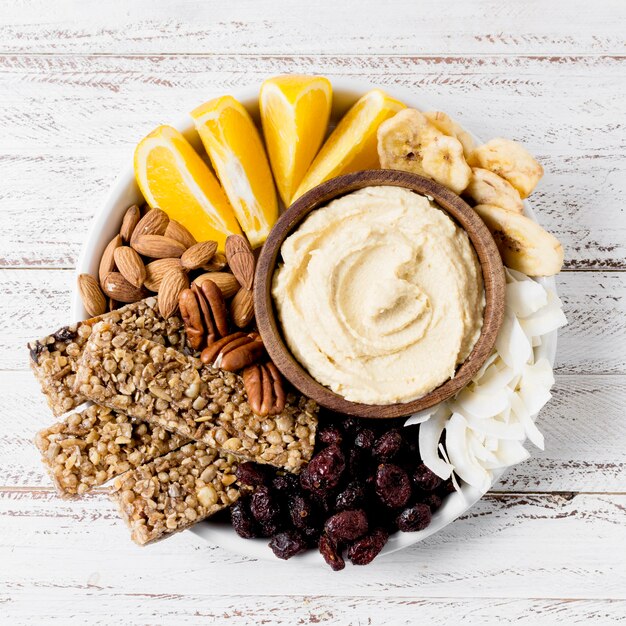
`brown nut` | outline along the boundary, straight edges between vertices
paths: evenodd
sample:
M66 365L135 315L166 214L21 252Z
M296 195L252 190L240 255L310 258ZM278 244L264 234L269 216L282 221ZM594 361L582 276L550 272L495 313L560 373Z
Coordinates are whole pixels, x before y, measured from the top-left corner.
M131 241L131 247L135 249L139 254L153 259L174 258L180 257L185 251L185 246L178 241L162 235L150 235L142 235L135 238Z
M235 295L230 306L230 313L233 323L240 328L244 328L250 324L254 317L254 307L253 292L242 287Z
M170 220L164 233L165 236L178 241L188 248L196 244L196 241L192 234L181 224L175 220Z
M146 276L146 269L142 260L138 253L132 248L128 246L120 246L114 250L114 260L119 272L135 287L140 288L144 283Z
M118 272L110 272L105 279L102 286L104 293L118 302L129 303L135 302L146 297L147 293L144 288L137 288L130 283Z
M108 243L102 255L100 262L98 276L101 287L104 288L104 282L107 275L115 270L115 264L114 255L115 249L123 245L122 237L118 234Z
M227 371L236 372L258 361L265 353L264 345L260 339L254 339L244 344L237 346L229 350L223 350L216 360L216 366Z
M217 249L217 241L205 241L203 242L197 243L190 247L182 254L181 259L182 266L186 269L189 270L199 269L211 260Z
M174 315L178 307L180 294L189 287L189 282L186 274L181 268L175 268L168 271L163 278L160 285L158 295L158 305L161 316L166 319Z
M256 364L246 367L242 373L244 385L248 398L248 402L253 412L261 417L280 414L284 409L286 397L282 377L275 365L271 361L263 364Z
M95 278L88 274L80 274L78 278L78 288L84 306L89 316L94 317L101 315L106 311L107 302L98 282Z
M198 300L194 292L190 289L184 289L179 296L179 307L181 316L184 322L185 331L188 343L192 349L199 350L205 339L205 332Z
M213 281L206 281L199 286L195 286L205 299L209 305L214 323L219 336L223 336L228 334L228 312L220 289Z
M226 258L224 254L220 252L216 252L210 260L210 261L202 266L202 269L208 272L218 272L222 270L226 267L227 263Z
M135 228L141 219L141 215L139 207L136 205L132 205L125 212L120 230L120 235L124 243L129 243Z
M229 266L234 275L242 286L246 289L251 290L253 285L255 266L255 258L249 243L245 237L238 235L231 235L226 239L225 250L226 258Z
M143 218L141 218L134 228L130 240L131 247L135 247L134 244L139 237L146 235L163 235L169 222L169 218L165 212L158 208L153 208L146 213Z
M215 360L222 348L234 340L247 336L241 332L236 332L226 336L210 344L203 350L200 358L203 363L208 364L213 364Z

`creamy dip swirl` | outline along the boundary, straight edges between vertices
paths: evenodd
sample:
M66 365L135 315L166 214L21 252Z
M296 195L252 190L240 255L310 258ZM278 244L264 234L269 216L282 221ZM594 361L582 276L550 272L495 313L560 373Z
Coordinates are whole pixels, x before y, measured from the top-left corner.
M469 355L481 332L485 299L480 265L466 232L457 226L448 215L425 197L403 188L381 186L366 188L346 195L313 212L284 242L281 249L283 263L275 272L272 291L285 339L293 354L316 380L350 401L381 405L416 400L455 375L455 368Z

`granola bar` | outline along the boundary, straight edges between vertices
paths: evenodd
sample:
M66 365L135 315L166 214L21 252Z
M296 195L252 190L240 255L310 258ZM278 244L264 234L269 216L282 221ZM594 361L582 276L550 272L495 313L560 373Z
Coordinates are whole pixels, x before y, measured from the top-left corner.
M149 298L127 305L119 309L85 321L61 328L51 335L29 343L31 367L55 416L61 415L75 408L84 402L86 399L73 391L77 366L82 350L90 335L93 325L102 320L118 324L154 341L174 347L179 350L186 350L186 341L182 320L176 315L164 321L158 310L156 297Z
M116 478L111 497L118 507L121 515L131 530L131 537L137 543L142 545L162 539L173 533L183 530L227 507L236 501L240 495L240 487L235 477L236 461L232 455L223 455L201 443L194 442Z
M317 422L317 406L314 401L293 392L288 393L285 409L277 416L259 417L253 413L248 403L243 381L240 375L203 365L199 360L135 334L108 322L100 322L94 329L84 349L76 379L76 390L90 400L162 427L241 458L274 465L297 473L312 456Z
M180 447L190 440L144 422L138 422L108 408L94 405L79 413L72 413L65 420L39 432L36 438L36 444L42 455L44 463L61 497L66 498L77 497L119 475Z

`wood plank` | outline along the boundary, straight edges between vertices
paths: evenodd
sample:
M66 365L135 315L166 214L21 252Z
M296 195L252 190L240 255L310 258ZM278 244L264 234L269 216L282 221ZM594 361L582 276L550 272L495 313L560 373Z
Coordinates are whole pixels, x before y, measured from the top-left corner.
M509 470L494 489L505 492L547 492L552 491L575 492L626 492L626 424L622 418L623 408L626 404L626 375L603 376L559 375L553 393L553 398L541 414L538 424L545 436L545 451L540 451L528 444L532 456L529 460ZM54 421L36 382L30 372L5 372L0 380L0 412L4 423L0 440L0 454L1 462L0 485L21 488L35 487L51 489L51 482L45 473L33 441L36 432Z
M131 52L145 54L168 52L240 52L243 44L248 52L281 54L285 52L366 53L512 53L527 52L552 54L568 51L596 53L625 51L623 32L624 4L619 0L600 0L592 4L581 0L561 0L548 3L532 0L515 4L492 0L470 3L460 0L448 0L443 11L437 0L423 0L418 4L409 0L395 1L393 7L373 0L361 0L358 13L368 19L355 19L353 4L321 0L313 4L297 4L285 2L259 3L254 0L240 0L236 3L211 1L200 4L191 0L155 4L147 0L137 0L130 4L122 0L109 1L105 12L95 3L74 3L68 0L52 3L41 0L19 0L0 16L0 48L5 51L82 53L87 52Z
M559 373L626 373L626 272L564 272L558 278L558 288L570 324L560 330L556 368ZM74 284L74 273L70 271L35 270L0 270L0 296L3 300L5 315L0 318L0 369L18 370L28 368L25 344L68 323L71 294Z
M200 596L209 606L215 597L241 592L248 596L300 596L310 594L348 599L355 595L376 598L464 598L603 599L626 600L626 571L620 546L626 541L624 518L626 495L579 495L571 498L558 495L527 495L487 496L455 523L421 543L381 559L367 567L337 575L324 567L309 567L304 577L296 561L252 560L209 545L189 532L143 549L131 544L127 532L108 500L98 495L76 502L64 502L45 492L0 492L0 551L10 550L21 558L0 561L0 594L25 598L35 590L83 594L89 589L95 594L120 595L125 603L132 598L184 598ZM208 583L215 576L220 577L217 585Z
M626 600L545 600L501 598L489 599L395 597L386 599L355 595L348 598L337 598L315 595L286 596L282 595L261 596L232 594L207 598L204 594L179 594L161 593L125 594L123 590L101 588L97 582L81 586L62 588L52 584L44 588L32 586L0 592L5 618L15 626L34 622L67 626L81 626L85 624L107 626L112 623L157 623L163 626L180 626L203 623L232 625L269 624L273 626L292 626L296 624L309 624L355 626L374 624L378 626L413 626L418 618L420 623L442 626L505 626L537 626L543 624L623 624L626 611ZM97 616L93 601L97 602ZM38 602L32 602L35 594Z
M369 84L404 87L423 95L426 106L439 107L458 117L467 127L486 138L503 135L523 141L544 163L547 173L532 199L543 225L563 240L568 268L626 268L626 217L616 199L626 195L626 166L622 146L626 102L616 94L616 85L624 81L626 60L595 57L467 57L349 56L254 57L226 56L140 57L116 56L0 56L0 126L4 131L0 160L0 175L4 183L0 198L0 211L6 221L0 236L0 267L73 267L91 217L104 200L119 170L130 161L135 142L159 123L180 118L183 113L210 96L260 82L264 77L286 71L322 72L331 76L357 77Z

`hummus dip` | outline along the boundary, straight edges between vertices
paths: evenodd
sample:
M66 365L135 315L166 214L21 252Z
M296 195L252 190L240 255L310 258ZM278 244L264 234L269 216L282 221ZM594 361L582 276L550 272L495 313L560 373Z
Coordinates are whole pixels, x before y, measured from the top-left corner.
M381 186L365 188L342 197L315 211L286 239L281 248L283 263L274 274L272 291L285 339L292 353L316 380L350 401L379 405L410 401L419 398L454 376L456 367L469 355L481 332L485 299L480 265L466 232L457 226L447 214L426 197L403 188Z

